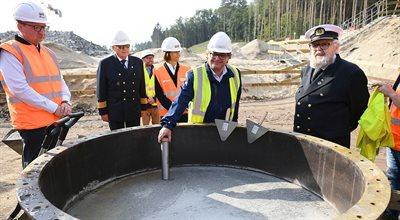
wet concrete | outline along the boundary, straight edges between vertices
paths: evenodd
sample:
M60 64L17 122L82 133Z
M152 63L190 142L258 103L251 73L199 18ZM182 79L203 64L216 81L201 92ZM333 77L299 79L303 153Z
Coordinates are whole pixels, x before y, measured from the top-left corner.
M316 195L296 185L275 177L258 172L224 167L180 167L171 169L171 181L162 181L160 170L127 177L118 181L112 182L86 196L81 200L76 202L67 212L75 217L83 219L331 219L339 214L333 207Z

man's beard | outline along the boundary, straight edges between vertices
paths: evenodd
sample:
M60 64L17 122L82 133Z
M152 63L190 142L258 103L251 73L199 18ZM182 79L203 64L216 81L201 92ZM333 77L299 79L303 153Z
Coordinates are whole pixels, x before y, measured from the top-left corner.
M312 54L310 56L310 67L314 68L315 69L324 69L328 66L334 62L336 54L330 55L326 54L323 56L316 56Z

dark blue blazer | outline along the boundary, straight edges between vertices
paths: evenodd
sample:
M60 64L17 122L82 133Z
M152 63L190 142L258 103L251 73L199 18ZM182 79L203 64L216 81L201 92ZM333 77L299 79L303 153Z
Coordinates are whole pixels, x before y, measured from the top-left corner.
M294 121L294 131L319 137L342 145L348 147L350 146L350 133L357 127L359 118L367 107L369 96L367 85L367 79L363 71L356 65L347 61L342 59L337 55L335 62L327 67L314 81L310 83L313 68L308 66L301 72L301 84L295 96L296 102Z
M112 55L100 61L97 73L97 86L96 90L97 96L99 102L106 102L106 108L99 108L99 114L101 115L108 114L110 121L126 122L127 121L135 121L140 123L140 112L141 110L140 99L146 97L145 90L143 67L143 63L141 59L133 56L129 56L128 69L125 69L124 67L115 55Z

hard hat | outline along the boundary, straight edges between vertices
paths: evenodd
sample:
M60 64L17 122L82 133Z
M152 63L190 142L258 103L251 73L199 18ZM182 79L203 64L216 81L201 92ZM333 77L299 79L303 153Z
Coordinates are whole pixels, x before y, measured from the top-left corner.
M172 37L169 37L163 40L161 47L162 51L167 52L177 52L182 50L180 43L176 38Z
M232 51L231 40L228 35L224 32L218 32L212 36L208 44L207 49L207 50L211 52L224 53L231 53Z
M118 31L114 37L114 38L112 42L112 46L119 45L127 45L129 44L130 46L130 40L128 36L125 32L121 31Z
M142 51L141 53L141 57L142 59L146 57L146 56L150 56L150 55L154 56L154 53L151 52L151 50L147 50L149 49Z
M48 24L46 15L43 10L40 6L32 2L25 2L17 5L14 12L14 19L18 21L23 21L30 22Z

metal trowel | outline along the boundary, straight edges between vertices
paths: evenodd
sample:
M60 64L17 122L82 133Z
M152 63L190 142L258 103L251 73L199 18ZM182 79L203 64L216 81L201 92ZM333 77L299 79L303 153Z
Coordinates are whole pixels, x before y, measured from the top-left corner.
M222 141L225 141L233 131L236 127L238 123L233 121L231 121L229 120L230 116L230 110L228 107L226 114L225 120L217 119L215 119L215 123L219 134Z
M260 123L256 123L248 119L246 121L247 135L248 143L252 143L255 141L267 132L270 130L262 126L262 124L265 120L268 114L268 112L266 112L263 118Z

